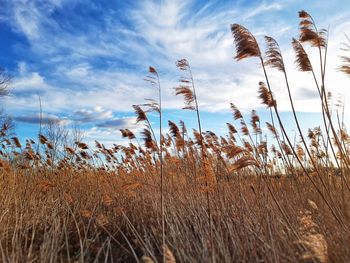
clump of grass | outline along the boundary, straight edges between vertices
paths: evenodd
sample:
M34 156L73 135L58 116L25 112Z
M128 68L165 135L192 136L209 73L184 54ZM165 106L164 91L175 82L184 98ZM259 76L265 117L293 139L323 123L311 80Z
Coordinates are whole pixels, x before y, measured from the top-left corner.
M300 234L300 238L297 242L301 244L306 248L305 252L301 255L301 260L305 262L309 262L314 261L322 263L328 262L328 247L326 239L323 234L319 233L318 226L312 218L312 213L307 210L301 213L298 219L300 224L299 230Z

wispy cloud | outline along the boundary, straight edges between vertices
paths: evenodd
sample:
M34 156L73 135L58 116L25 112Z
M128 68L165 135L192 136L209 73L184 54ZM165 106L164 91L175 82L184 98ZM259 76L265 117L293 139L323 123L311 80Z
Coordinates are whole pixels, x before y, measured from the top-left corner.
M17 30L25 34L30 43L30 47L43 61L38 62L48 67L42 72L32 72L31 81L41 81L38 86L53 86L55 90L43 94L43 100L50 99L50 94L64 98L66 94L75 98L79 106L94 107L96 102L116 111L125 111L126 107L153 96L154 91L148 89L142 79L148 64L155 65L160 71L165 92L165 107L173 108L180 106L180 99L174 100L171 88L175 86L178 75L174 63L178 58L187 57L192 64L197 82L205 96L200 100L205 110L221 110L234 98L232 90L240 74L246 67L235 67L232 60L233 47L229 27L232 17L239 16L239 11L228 3L224 3L227 8L219 8L223 3L209 5L193 9L194 1L164 1L160 3L156 1L145 1L124 12L128 14L130 26L125 26L112 14L91 3L86 3L85 7L97 11L97 17L102 20L102 24L96 21L96 18L86 18L86 22L90 25L84 33L79 29L72 31L68 21L57 18L54 13L59 13L66 8L67 1L51 1L42 6L40 1L21 1L12 4L13 18L11 22ZM251 19L263 12L277 10L282 6L276 3L268 4L263 3L252 6L253 13L249 11L245 19ZM32 91L27 82L28 75L18 81L19 90L24 89L23 93ZM59 108L70 107L69 100L64 99ZM42 73L49 77L51 83L43 83ZM221 100L217 95L218 88L221 92ZM82 4L75 1L75 5ZM84 97L80 94L85 91ZM38 90L32 86L33 91Z

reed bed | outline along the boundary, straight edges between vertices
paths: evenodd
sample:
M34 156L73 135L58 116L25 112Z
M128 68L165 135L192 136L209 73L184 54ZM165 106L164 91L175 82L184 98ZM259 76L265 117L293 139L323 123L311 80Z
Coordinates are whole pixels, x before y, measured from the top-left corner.
M1 128L0 193L0 257L2 262L299 262L350 262L350 206L349 201L350 138L338 111L334 113L330 103L332 96L326 87L327 31L318 29L311 15L300 10L300 36L292 40L298 69L306 74L313 74L319 96L322 119L320 127L310 128L307 134L303 134L294 105L292 88L278 43L273 37L265 36L266 52L262 51L254 35L242 25L232 24L231 28L238 61L249 58L259 60L265 79L257 84L258 95L272 119L264 124L254 109L249 116L245 115L232 102L232 122L227 124L227 136L220 136L211 131L202 131L197 91L189 61L181 59L176 64L180 71L179 86L175 88L176 95L183 96L186 110L193 110L198 127L189 133L184 122L168 121L168 134L162 122L162 94L161 77L154 67L149 67L149 75L145 78L158 93L157 100L150 99L133 107L139 124L145 126L140 135L126 128L120 131L127 144L108 147L97 141L91 146L79 140L59 148L53 140L41 132L37 140L27 140L23 146L20 139L9 134L7 125ZM297 127L299 140L295 143L291 140L282 118L270 83L269 70L278 70L284 77L292 114ZM310 61L304 45L309 45L319 53L319 62ZM159 113L159 123L154 128L148 117L149 112ZM340 71L349 75L349 58L344 56ZM269 131L269 135L263 133L264 127ZM314 68L321 69L317 75ZM156 127L160 134L155 134Z

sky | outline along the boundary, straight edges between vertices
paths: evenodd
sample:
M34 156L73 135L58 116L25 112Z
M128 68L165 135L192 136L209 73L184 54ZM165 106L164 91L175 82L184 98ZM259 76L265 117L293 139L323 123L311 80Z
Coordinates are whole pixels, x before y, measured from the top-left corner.
M337 0L329 1L300 0L270 1L249 0L211 1L187 0L132 1L110 0L0 0L0 66L6 69L13 77L10 96L0 99L1 106L15 121L17 134L22 138L36 138L39 128L40 96L42 107L44 124L52 120L64 125L79 126L88 142L96 139L107 144L121 142L119 129L124 128L139 130L140 126L136 125L132 105L143 103L149 98L157 98L157 90L144 81L149 66L155 67L159 73L163 95L164 125L168 119L175 121L184 120L189 127L195 127L195 113L181 110L184 105L181 97L176 97L174 90L181 75L175 64L178 59L185 58L189 61L193 72L204 130L211 130L220 134L226 134L226 122L233 122L228 103L233 102L247 115L253 108L267 121L268 112L260 103L257 96L258 84L264 77L257 60L253 58L238 62L233 59L235 50L229 24L237 23L245 25L256 37L264 50L263 35L273 36L279 43L284 55L298 114L306 129L320 124L320 104L317 98L317 93L310 74L297 71L294 62L294 54L290 44L292 37L298 37L298 11L304 9L313 16L319 28L329 28L329 51L326 83L328 90L345 103L350 96L350 79L336 69L342 64L339 56L343 54L341 43L346 40L345 34L350 35L350 1ZM290 132L294 130L285 86L280 72L270 69L268 74L281 111ZM316 51L305 46L316 66ZM153 114L150 118L156 127L157 116ZM350 109L345 108L346 120L350 115Z

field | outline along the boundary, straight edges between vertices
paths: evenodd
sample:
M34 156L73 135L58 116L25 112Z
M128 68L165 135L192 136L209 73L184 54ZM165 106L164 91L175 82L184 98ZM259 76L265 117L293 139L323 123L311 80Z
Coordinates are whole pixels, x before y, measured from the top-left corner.
M184 97L185 110L191 110L199 126L192 132L188 131L185 124L168 121L168 127L162 127L162 90L157 70L149 66L149 75L146 80L160 93L158 98L133 107L139 124L144 124L144 128L139 135L128 129L122 129L121 133L127 143L108 147L97 141L93 146L75 138L72 143L58 146L58 133L39 134L38 140L23 140L7 133L9 128L5 122L1 129L2 143L0 171L0 262L252 262L350 262L350 190L348 181L350 169L350 140L340 111L332 111L330 104L332 96L325 84L327 49L327 32L318 29L311 15L300 10L300 37L292 42L298 70L315 75L315 87L318 93L322 122L319 127L309 129L307 135L301 130L281 52L277 42L271 37L265 37L267 49L263 52L252 34L243 25L233 24L231 28L237 61L249 58L257 60L266 79L259 83L258 95L271 116L270 122L262 124L255 110L248 116L231 103L233 122L227 124L228 136L219 136L210 131L203 132L196 92L201 92L195 86L190 64L186 59L178 60L177 66L182 75L175 94ZM287 132L269 81L268 70L277 70L284 76L293 116L297 127L298 139L296 143ZM310 61L304 45L319 51L319 61ZM350 74L350 57L343 57L343 64L338 68L345 74ZM148 117L149 112L160 115L159 122L154 128Z

